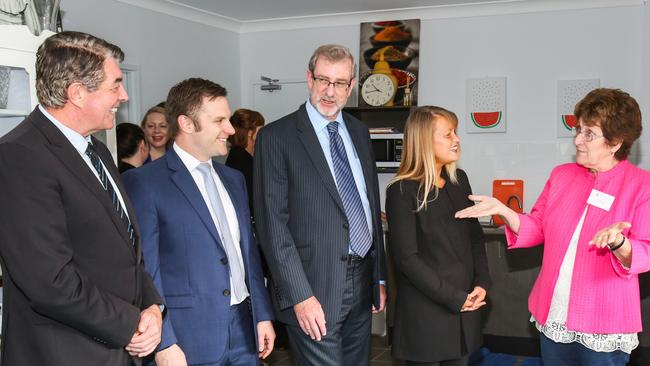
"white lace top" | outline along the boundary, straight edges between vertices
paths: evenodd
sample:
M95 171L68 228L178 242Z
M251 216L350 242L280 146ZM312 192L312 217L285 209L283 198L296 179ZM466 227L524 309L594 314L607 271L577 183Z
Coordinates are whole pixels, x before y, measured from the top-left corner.
M550 306L548 318L546 324L541 324L531 315L531 322L535 323L537 329L547 337L557 343L570 343L577 342L594 351L601 352L611 352L620 350L628 354L640 344L636 333L609 334L592 334L579 332L567 329L566 322L568 310L573 269L577 251L578 241L583 224L587 209L586 207L572 237L568 248L562 263Z

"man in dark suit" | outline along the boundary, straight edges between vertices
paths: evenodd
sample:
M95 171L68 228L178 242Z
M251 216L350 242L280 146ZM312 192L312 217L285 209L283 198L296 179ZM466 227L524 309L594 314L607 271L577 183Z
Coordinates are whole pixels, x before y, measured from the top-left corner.
M272 352L275 335L272 327L273 311L264 282L259 251L253 237L245 182L242 173L210 160L214 156L227 154L227 138L235 132L229 120L231 114L224 87L207 80L191 77L170 89L166 103L166 111L171 135L176 137L174 145L162 158L124 174L124 181L140 221L145 263L168 307L168 315L163 325L163 338L155 358L158 366L207 365L258 365L258 357L264 358Z
M106 147L90 134L113 127L118 105L129 98L122 84L122 74L119 67L123 54L119 47L87 34L75 32L62 32L47 39L38 49L36 63L36 87L40 105L18 126L0 140L0 249L4 287L2 334L2 365L73 365L122 366L141 363L140 357L150 354L160 341L162 318L159 295L143 266L135 217L120 181L118 171Z
M354 87L356 66L349 50L343 46L327 45L317 48L310 61L306 79L310 94L309 100L295 112L268 125L258 133L254 163L255 217L261 244L271 271L274 304L279 320L286 324L297 365L367 365L369 361L371 313L382 311L385 303L385 265L377 174L367 127L350 115L341 111Z

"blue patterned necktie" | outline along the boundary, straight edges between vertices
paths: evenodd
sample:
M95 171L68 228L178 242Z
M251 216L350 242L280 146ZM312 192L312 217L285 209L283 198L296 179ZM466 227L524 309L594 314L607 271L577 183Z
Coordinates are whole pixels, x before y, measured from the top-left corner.
M94 149L91 143L89 143L85 152L90 159L93 166L98 174L102 186L109 196L118 214L126 229L132 245L135 243L135 232L130 220L124 209L114 188L108 178L108 174L105 169L98 155Z
M327 127L330 139L330 151L334 168L335 178L340 197L349 223L349 227L350 247L351 251L362 257L366 255L372 244L372 240L367 223L360 196L350 166L342 139L338 132L338 121L328 123Z
M238 257L235 245L226 217L225 210L217 189L216 183L212 175L212 166L208 163L200 163L196 168L202 175L207 193L216 218L216 222L222 245L227 257L232 281L232 293L235 299L243 300L246 291L245 276L245 272L241 262Z

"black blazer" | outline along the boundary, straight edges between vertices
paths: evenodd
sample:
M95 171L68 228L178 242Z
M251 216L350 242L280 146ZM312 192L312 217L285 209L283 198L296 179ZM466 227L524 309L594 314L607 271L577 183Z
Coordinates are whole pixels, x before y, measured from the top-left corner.
M126 365L129 357L124 348L134 334L142 309L161 302L149 276L144 270L139 241L133 246L112 202L91 170L68 140L37 108L17 127L0 140L0 253L4 285L1 358L3 365L37 366L48 365ZM109 152L102 143L93 138L93 144L123 196L132 222L136 224L135 216Z
M291 324L297 324L292 306L312 296L316 297L323 308L327 323L335 323L341 307L347 267L347 257L349 246L348 224L335 182L304 105L300 105L299 110L262 128L257 136L254 160L254 200L256 224L259 240L271 271L273 300L280 321ZM386 278L377 173L367 127L351 115L344 113L343 117L362 165L373 222L373 247L367 258L373 262L373 278L369 280L368 291L373 291L373 302L377 307L379 302L378 283Z
M454 213L473 204L467 197L472 192L465 171L457 170L459 184L453 184L443 171L443 176L447 182L435 200L430 200L427 208L416 212L419 202L418 183L414 181L403 181L392 184L387 190L386 201L386 211L389 227L389 249L395 265L397 278L397 293L392 353L397 358L420 362L433 362L459 358L479 348L481 344L481 310L461 313L460 309L471 291L478 285L489 291L490 282L482 230L477 219L454 219ZM462 349L461 340L463 336L466 350Z
M253 211L253 206L252 202L253 194L253 156L242 147L232 147L229 152L225 165L241 172L244 176L249 199L249 207L252 214Z
M128 163L123 161L119 161L118 164L118 170L120 174L121 174L131 169L135 169L136 167Z

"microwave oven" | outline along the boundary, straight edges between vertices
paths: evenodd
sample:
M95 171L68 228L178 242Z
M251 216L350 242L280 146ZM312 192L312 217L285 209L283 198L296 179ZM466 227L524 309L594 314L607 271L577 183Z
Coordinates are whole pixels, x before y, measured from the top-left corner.
M380 168L398 168L400 164L402 155L403 137L403 133L396 133L392 134L371 134L371 142L377 167Z

